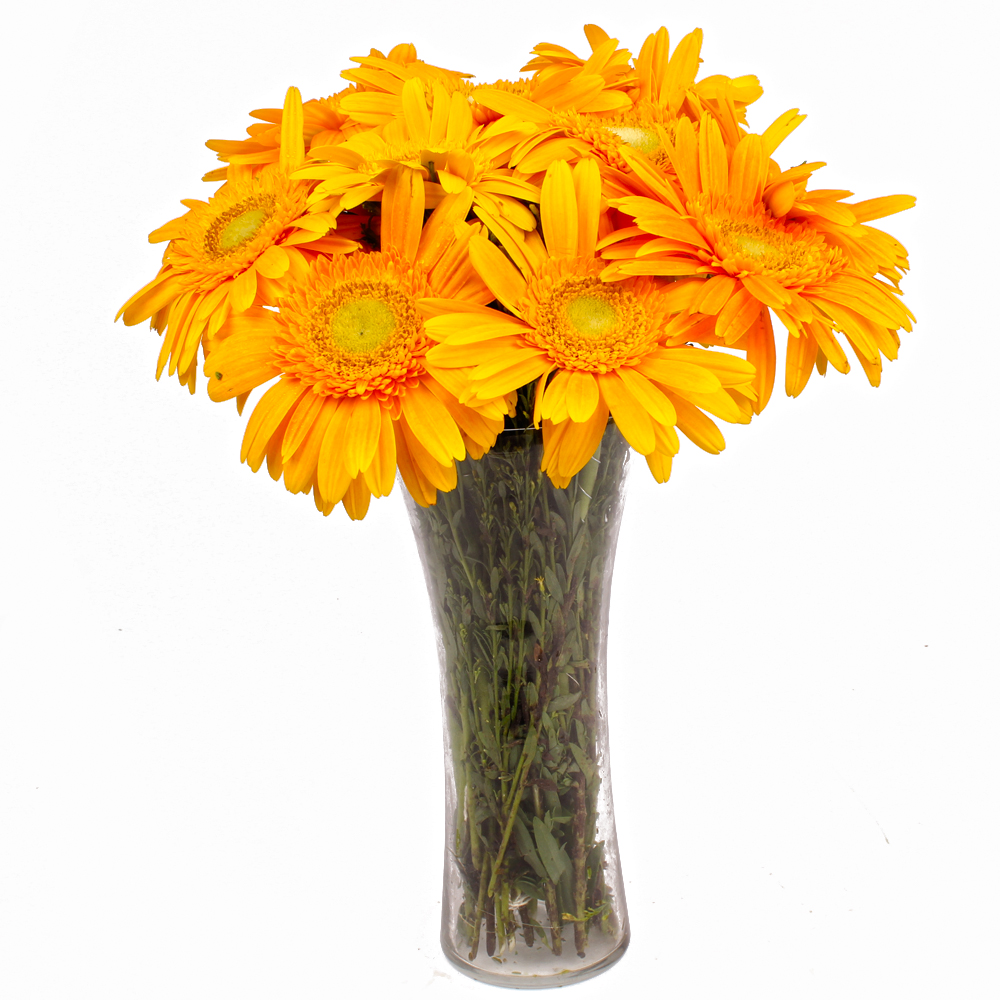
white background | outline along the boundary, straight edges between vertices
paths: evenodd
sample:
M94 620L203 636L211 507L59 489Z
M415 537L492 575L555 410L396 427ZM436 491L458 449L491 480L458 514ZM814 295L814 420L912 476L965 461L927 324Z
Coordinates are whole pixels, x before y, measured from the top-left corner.
M997 996L996 567L996 79L989 74L997 23L963 2L933 8L875 2L676 5L557 3L176 2L28 5L5 27L3 300L5 634L0 729L0 993L15 1000L238 1000L489 995L448 967L437 947L443 804L436 658L421 571L398 492L355 525L339 509L329 518L237 460L245 416L152 376L159 340L147 328L112 325L115 309L155 273L161 251L145 235L212 189L198 179L216 163L204 140L242 136L250 108L279 106L290 83L307 98L337 91L349 56L411 40L425 60L492 79L514 75L542 39L586 51L582 24L597 22L634 50L666 17L673 41L698 25L706 30L703 73L757 73L766 91L750 115L756 129L794 105L810 116L778 153L782 163L828 160L815 184L873 195L915 193L918 207L883 224L912 251L905 298L920 320L876 391L859 370L816 380L797 401L780 394L753 427L727 429L728 451L714 458L685 443L669 485L655 486L641 461L634 464L616 571L609 650L613 777L634 941L620 965L571 994L684 1000Z

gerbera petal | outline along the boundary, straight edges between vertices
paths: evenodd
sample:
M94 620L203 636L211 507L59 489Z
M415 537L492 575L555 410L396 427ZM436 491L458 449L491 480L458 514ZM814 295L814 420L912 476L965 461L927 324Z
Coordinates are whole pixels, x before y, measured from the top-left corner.
M458 193L447 195L434 210L422 228L416 259L431 268L454 238L454 228L457 223L464 222L472 206L473 192L471 188L467 187Z
M699 167L702 191L727 191L729 187L729 173L726 151L719 125L711 116L702 122L699 145Z
M624 437L637 452L644 455L652 451L655 446L655 434L653 428L653 422L649 414L629 391L616 372L596 375L603 401L608 405L612 417Z
M764 154L768 157L772 156L777 147L796 128L805 120L806 116L799 114L797 109L791 109L780 116L765 130L761 137Z
M353 400L346 397L337 401L336 408L331 416L321 443L317 460L317 484L326 502L335 504L340 502L352 478L347 470L345 459L347 444L346 432L350 422Z
M489 378L475 384L475 395L480 399L487 399L501 396L539 377L551 365L544 353L525 357Z
M437 489L427 478L413 459L408 446L402 421L393 421L393 428L396 445L396 458L399 471L405 486L415 501L422 507L427 507L436 501Z
M737 279L726 275L715 275L704 281L700 288L692 288L693 294L689 308L695 312L699 312L709 315L717 315L723 308L733 293L740 287Z
M383 249L394 249L410 262L416 260L424 219L424 183L419 171L399 163L390 169L386 176L382 199L381 236Z
M342 503L345 511L352 520L362 520L368 511L372 494L363 476L359 476L351 481L342 499Z
M539 209L545 242L550 254L568 257L578 256L578 208L572 173L566 160L557 160L547 170L543 182Z
M250 266L241 274L234 279L230 287L229 296L230 307L235 312L242 312L250 308L254 301L257 291L257 275L254 267Z
M811 335L805 334L796 337L789 334L786 351L785 382L786 394L794 397L801 393L808 381L813 369L817 354L817 343Z
M678 394L670 394L677 414L676 427L697 446L708 453L719 454L725 447L725 441L717 425L696 406Z
M747 352L747 361L756 369L752 385L755 393L755 410L759 413L764 409L770 398L773 388L776 370L776 360L774 340L769 311L761 310L760 316L742 340Z
M758 274L747 274L740 279L744 287L762 304L774 308L784 308L792 301L793 294L768 275Z
M305 158L305 152L303 130L303 107L299 90L294 86L287 89L281 123L281 140L278 164L282 171L289 174L301 166Z
M600 394L596 380L591 373L584 371L572 371L564 373L566 378L557 381L562 381L566 384L564 392L566 411L570 420L578 423L586 421L592 416L600 400Z
M443 464L437 461L424 445L409 423L404 419L396 423L402 429L408 451L414 465L434 488L446 491L453 489L457 483L457 474L454 462Z
M866 222L900 212L913 207L916 202L916 198L910 195L889 195L848 205L858 222Z
M669 398L662 390L643 375L636 369L623 366L617 370L618 375L628 390L657 423L670 426L676 422L676 415L674 407Z
M473 236L469 243L469 253L472 264L499 301L514 314L519 316L518 304L525 294L526 284L524 277L510 262L500 249L481 236Z
M714 392L721 388L721 383L715 375L700 365L681 358L676 360L669 357L675 349L669 349L644 358L636 367L637 371L657 383L679 390L698 392Z
M603 400L599 400L590 416L582 422L577 422L570 419L564 433L560 438L550 461L550 468L554 468L561 476L571 477L584 468L595 452L602 439L608 424L609 409Z
M446 466L465 457L465 448L457 426L440 400L420 383L407 389L401 400L402 415L412 433L436 461Z
M565 371L557 371L555 375L550 379L544 393L544 397L539 407L539 414L541 419L561 423L569 418L568 399L568 393L572 380L573 372ZM595 380L594 384L596 389L597 384Z
M573 179L576 197L578 214L578 244L577 255L584 257L592 257L595 253L598 235L601 205L601 179L597 161L590 159L583 159L573 168Z
M241 461L246 462L255 472L259 469L272 436L278 426L307 389L300 383L293 379L282 378L263 395L255 407L246 427L241 453Z
M273 338L267 336L255 337L243 337L224 341L205 362L203 371L208 378L208 396L213 402L220 403L256 388L271 380L281 369L275 363Z
M318 397L321 404L319 410L313 413L311 422L305 428L305 432L299 446L293 451L286 451L283 443L283 472L286 489L293 493L306 492L315 484L319 452L328 426L337 408L337 402L330 397ZM301 401L294 412L293 418L303 406ZM304 401L315 394L309 394L302 399ZM284 437L287 442L288 436L287 427Z
M374 459L380 438L382 421L382 407L374 396L352 400L350 421L346 429L347 442L344 454L345 463L348 474L353 478L364 472L371 464Z
M850 335L847 335L848 342L852 348L870 383L874 387L878 387L880 383L881 373L882 369L881 358L877 355L873 361L869 359L854 341Z
M724 342L731 343L740 338L750 327L755 320L762 308L760 301L755 298L750 291L744 288L734 293L718 315L715 330L715 335Z
M176 275L171 271L164 269L150 282L129 299L121 308L116 316L116 320L123 316L125 325L135 325L150 317L170 303L179 294L179 289L174 279Z
M387 408L380 406L381 416L378 444L371 463L364 471L365 482L373 495L377 497L387 496L391 493L395 479L397 464L396 439L391 414Z
M744 397L734 398L731 390L721 388L711 393L701 393L684 390L677 390L674 395L681 395L698 407L728 422L745 424L751 422L752 408Z
M742 138L734 151L730 167L729 186L730 194L737 203L745 208L756 205L760 200L767 173L767 158L763 152L762 138L757 135L749 135Z
M820 322L809 323L809 330L826 359L841 373L848 373L850 366L846 354L830 329Z
M259 274L267 278L276 279L282 277L288 270L290 263L289 255L282 247L274 245L268 248L255 263L255 267Z

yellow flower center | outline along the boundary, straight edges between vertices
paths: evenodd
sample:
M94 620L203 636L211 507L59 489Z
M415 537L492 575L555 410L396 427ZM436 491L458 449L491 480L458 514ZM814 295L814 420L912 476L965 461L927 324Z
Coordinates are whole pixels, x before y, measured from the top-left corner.
M566 305L565 314L571 328L583 337L592 338L605 337L614 330L618 322L618 314L614 306L605 299L590 295L580 295L571 299Z
M321 395L375 397L386 400L403 392L425 373L424 358L431 345L415 302L430 294L425 269L392 252L350 254L315 261L307 275L280 300L279 323L286 331L274 347L275 359L285 373L292 375Z
M543 276L529 284L528 294L531 304L527 318L533 328L525 338L545 350L561 368L600 372L606 372L640 356L648 349L651 337L649 317L636 295L620 285L602 283L597 276L572 276L553 281Z
M360 298L346 303L339 307L329 321L329 335L335 345L348 354L366 354L375 350L393 333L397 325L396 316L386 302L377 298Z
M736 210L730 215L730 206L721 204L708 209L703 216L704 230L713 246L716 261L733 274L744 273L766 275L786 287L800 286L822 280L844 268L845 262L842 251L826 243L820 234L801 223L772 218L762 208L741 218ZM694 206L696 216L702 212L700 206Z
M672 136L675 121L663 111L648 102L641 102L628 110L604 115L569 112L555 115L551 123L563 130L566 135L583 139L592 147L593 153L617 169L628 171L629 165L620 152L622 146L628 146L646 156L655 164L663 168L669 165L665 144Z
M621 125L615 126L605 126L606 131L616 136L624 143L651 158L659 151L662 145L662 138L655 128L647 127L641 127Z
M226 256L237 250L252 240L273 214L275 206L275 198L270 195L258 195L250 198L226 210L216 217L208 228L204 238L204 251L210 258L218 258Z
M735 253L746 257L758 264L761 268L773 271L782 271L798 267L805 262L808 256L808 247L792 238L789 234L750 223L725 220L719 225L720 233Z
M413 299L396 284L386 280L355 278L340 281L312 306L303 334L314 363L339 382L364 384L408 366L416 345L423 341L422 324Z

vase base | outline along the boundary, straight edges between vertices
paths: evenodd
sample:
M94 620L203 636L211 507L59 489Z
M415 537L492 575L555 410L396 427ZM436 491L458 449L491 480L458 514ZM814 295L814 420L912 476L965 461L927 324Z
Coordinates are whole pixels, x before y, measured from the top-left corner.
M619 961L628 948L629 936L627 931L608 952L591 963L577 968L559 967L560 959L550 954L542 955L542 949L532 949L527 956L501 955L471 962L444 949L445 956L458 971L471 979L491 985L514 989L549 989L573 985L601 974ZM569 961L582 961L570 952Z

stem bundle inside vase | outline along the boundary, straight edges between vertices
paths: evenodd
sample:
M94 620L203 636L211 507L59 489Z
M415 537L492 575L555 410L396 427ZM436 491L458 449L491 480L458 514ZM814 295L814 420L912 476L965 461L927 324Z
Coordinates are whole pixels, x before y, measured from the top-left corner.
M628 936L610 802L604 672L609 585L621 509L623 473L629 447L611 424L597 452L565 489L555 489L541 468L541 433L530 428L506 430L486 457L459 463L457 489L440 495L435 507L411 508L439 629L449 782L448 860L459 885L452 907L445 905L443 936L471 962L539 950L567 965L588 958L595 935L602 953Z

